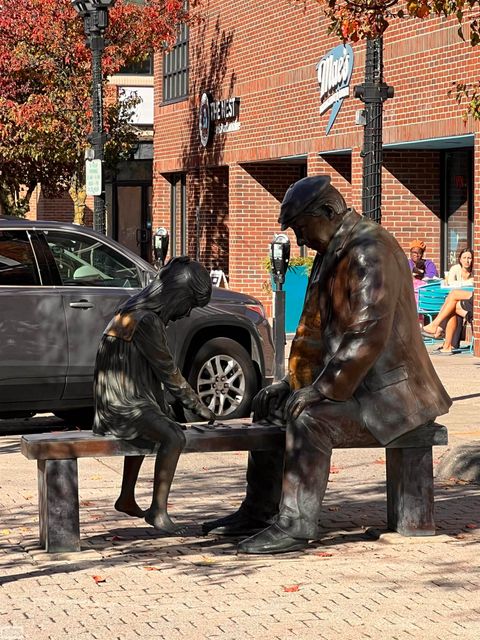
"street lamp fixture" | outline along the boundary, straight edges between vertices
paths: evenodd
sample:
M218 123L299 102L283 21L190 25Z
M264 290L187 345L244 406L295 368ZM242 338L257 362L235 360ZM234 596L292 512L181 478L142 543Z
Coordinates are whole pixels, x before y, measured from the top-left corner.
M93 150L94 160L99 160L101 164L101 193L94 196L94 207L93 222L94 229L104 234L106 229L105 218L105 197L103 167L104 155L105 135L103 117L103 92L102 55L105 48L105 41L104 34L108 24L108 9L115 4L115 0L71 0L73 6L79 15L83 18L86 42L92 53L92 132L90 139Z

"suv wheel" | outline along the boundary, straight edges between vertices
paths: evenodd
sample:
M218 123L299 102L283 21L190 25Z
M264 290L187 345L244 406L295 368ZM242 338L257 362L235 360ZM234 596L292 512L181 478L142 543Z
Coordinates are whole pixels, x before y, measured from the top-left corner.
M241 345L229 338L215 338L205 343L196 355L188 377L189 382L204 404L208 407L220 418L234 419L248 416L251 410L251 402L257 390L257 378L255 369L248 353ZM199 420L189 411L186 419Z

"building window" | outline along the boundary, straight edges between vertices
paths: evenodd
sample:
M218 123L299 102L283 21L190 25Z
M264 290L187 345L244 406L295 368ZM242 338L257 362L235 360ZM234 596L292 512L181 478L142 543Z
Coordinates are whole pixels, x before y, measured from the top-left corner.
M171 191L170 192L170 253L172 257L179 255L187 255L187 204L186 173L175 173L170 176Z
M144 60L131 63L132 64L127 65L120 70L119 75L144 75L153 76L153 55L149 54Z
M458 254L462 249L472 246L473 238L473 154L471 149L458 149L444 153L443 160L443 183L444 187L443 204L442 266L445 271L449 269L458 261Z
M184 99L188 96L189 41L189 26L183 23L179 28L179 32L177 40L172 50L164 54L163 59L163 102L166 103L177 101Z

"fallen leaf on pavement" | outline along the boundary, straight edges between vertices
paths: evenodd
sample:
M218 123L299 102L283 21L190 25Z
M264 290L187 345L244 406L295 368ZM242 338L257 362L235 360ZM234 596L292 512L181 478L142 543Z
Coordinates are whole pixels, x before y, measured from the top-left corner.
M95 575L91 577L95 582L97 584L106 582L106 578L100 577L102 576Z
M299 590L300 586L297 584L298 585L285 586L283 587L283 591L286 592L296 592Z
M313 552L313 556L314 555L318 557L332 557L333 555L333 554L329 552L325 552L322 551L318 552Z
M337 467L333 466L331 466L329 471L331 474L335 474L339 473L341 469Z
M379 458L379 459L374 460L374 464L386 464L386 460L384 459Z
M94 502L86 500L82 500L81 502L80 500L80 506L84 506L86 507L93 506L94 504Z
M194 561L193 564L197 566L203 566L215 564L218 560L216 558L203 556L199 561Z
M473 523L470 523L465 525L465 528L471 529L475 529L479 526L478 525Z
M160 571L161 569L160 567L150 566L146 566L145 565L144 570L149 571Z
M2 535L9 535L11 532L11 530L7 529L2 529L1 532Z

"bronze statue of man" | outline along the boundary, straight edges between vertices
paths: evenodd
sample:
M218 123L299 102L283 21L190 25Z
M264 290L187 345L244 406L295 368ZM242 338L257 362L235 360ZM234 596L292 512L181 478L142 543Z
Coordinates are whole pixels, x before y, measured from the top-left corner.
M93 430L98 435L112 434L119 438L129 440L139 438L160 444L155 463L152 503L145 513L135 501L135 487L144 456L129 456L125 458L121 492L114 506L117 510L133 516L142 517L157 529L166 533L178 533L182 530L172 522L167 512L167 500L180 454L185 445L185 436L181 427L175 420L166 397L166 390L184 406L204 420L213 421L215 416L199 399L175 364L167 344L166 327L169 322L188 316L194 307L205 306L210 299L212 288L209 274L203 266L187 257L172 258L150 284L119 307L114 317L104 332L97 354L94 381L95 415Z
M260 391L254 401L254 420L271 419L282 411L287 428L285 452L251 453L249 459L247 496L235 514L204 525L204 531L227 535L255 534L239 544L240 553L278 553L301 549L318 536L318 524L322 502L328 480L332 449L341 445L364 446L387 443L448 411L451 401L435 372L421 338L409 267L404 253L392 235L379 225L347 208L344 200L326 176L304 178L290 187L282 203L279 221L283 229L292 228L300 246L305 245L317 252L309 280L303 311L291 349L287 378Z

